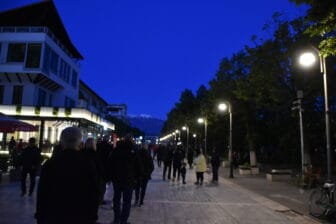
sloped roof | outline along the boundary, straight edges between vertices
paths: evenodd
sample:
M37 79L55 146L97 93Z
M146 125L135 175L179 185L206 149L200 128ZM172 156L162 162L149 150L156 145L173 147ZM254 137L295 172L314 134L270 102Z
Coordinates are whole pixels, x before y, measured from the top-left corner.
M61 42L69 51L74 57L79 59L83 59L83 57L73 44L70 39L56 8L52 0L48 1L44 1L25 6L2 12L0 12L0 26L41 26L48 27Z
M84 88L88 91L95 96L107 106L109 104L104 100L106 99L104 99L93 90L82 80L78 80L80 81L79 84L80 82L80 87Z

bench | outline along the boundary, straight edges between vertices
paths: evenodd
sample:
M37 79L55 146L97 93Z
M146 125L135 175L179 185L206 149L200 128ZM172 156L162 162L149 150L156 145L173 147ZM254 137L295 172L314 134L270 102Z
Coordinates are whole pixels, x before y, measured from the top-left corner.
M270 182L277 181L287 181L291 179L292 171L293 170L287 169L273 169L268 173L266 175L267 181L272 181Z

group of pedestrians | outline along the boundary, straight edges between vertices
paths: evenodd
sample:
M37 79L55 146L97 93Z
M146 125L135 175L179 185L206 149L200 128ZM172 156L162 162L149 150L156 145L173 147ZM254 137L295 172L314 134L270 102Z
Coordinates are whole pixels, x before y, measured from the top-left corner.
M81 130L76 127L68 127L61 132L60 144L55 147L52 157L45 162L41 169L37 198L35 218L38 224L71 224L75 223L88 224L96 224L98 219L98 206L105 203L104 198L107 183L113 183L113 204L114 217L112 223L117 224L126 224L130 215L133 191L135 195L134 206L143 207L148 182L154 169L153 159L149 152L149 147L146 143L139 147L135 146L132 135L127 135L113 147L108 138L99 139L96 143L94 138L88 138L83 144ZM156 160L163 160L163 180L169 180L178 181L182 179L182 183L186 184L186 165L184 161L186 154L181 146L166 145L159 145L156 149ZM29 195L33 194L36 174L41 162L41 155L36 143L35 138L31 138L27 147L22 150L21 157L22 174L21 183L21 195L26 195L26 178L29 173L30 179ZM196 155L193 159L197 180L194 184L203 185L203 175L207 170L206 159L201 150L196 150ZM219 155L215 150L211 158L211 162L213 174L213 183L218 183Z
M37 200L35 217L38 224L71 224L75 223L88 224L93 224L97 223L99 205L104 203L104 197L106 184L111 182L113 186L113 205L114 217L112 223L119 224L127 224L131 209L133 191L135 191L135 203L138 207L143 205L147 185L154 168L152 157L148 154L147 145L143 145L138 149L136 148L131 135L124 136L124 139L118 142L114 149L106 137L96 143L93 138L88 138L84 144L81 141L82 137L81 130L76 127L69 127L62 131L60 139L60 144L57 148L58 152L53 154L51 158L45 162L42 167L37 194Z
M162 145L162 156L164 164L163 170L163 174L162 179L167 180L165 179L171 180L171 171L173 167L172 181L180 181L180 175L182 178L182 183L186 185L186 165L188 165L184 162L185 156L185 152L181 146L177 146L169 145L166 146ZM196 176L196 180L195 185L202 185L204 180L204 172L208 171L207 165L207 161L202 149L196 149L195 151L196 155L193 158L193 151L188 149L187 156L187 160L189 164L189 169L195 168ZM220 166L220 159L218 151L214 148L211 156L212 180L211 182L214 184L218 184L218 170Z

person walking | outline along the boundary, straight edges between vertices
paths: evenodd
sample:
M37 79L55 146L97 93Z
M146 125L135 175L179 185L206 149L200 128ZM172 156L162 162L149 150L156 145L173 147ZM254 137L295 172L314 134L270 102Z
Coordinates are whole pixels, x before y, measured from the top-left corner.
M148 146L149 145L145 144L137 151L137 156L141 166L142 170L141 175L140 175L135 188L135 205L139 207L141 207L144 203L144 199L148 182L151 178L151 175L154 169L154 166L153 161L151 157L148 153Z
M195 159L194 163L196 167L195 166L196 171L196 175L197 181L194 183L197 185L202 185L203 183L204 176L204 172L206 172L207 168L206 163L206 159L202 152L202 149L196 150L197 156Z
M40 165L41 160L41 156L39 148L36 145L36 139L34 138L30 138L29 141L28 146L23 149L21 154L20 157L20 164L22 168L21 177L21 196L24 196L26 193L26 180L28 173L30 178L29 196L32 196L34 189L35 185L36 173Z
M52 157L53 157L57 156L62 149L60 143L56 143L53 147L52 153Z
M100 191L99 189L100 195L100 204L105 204L104 197L106 189L106 185L109 181L110 177L109 170L109 157L113 149L113 147L109 142L109 136L105 135L101 141L100 140L98 141L96 146L98 159L101 167L100 174L101 177L99 181Z
M170 180L171 178L171 169L173 157L173 150L172 146L168 145L170 146L164 148L162 156L164 162L163 175L163 180L166 180L166 173L168 169L167 179Z
M103 180L102 174L103 168L97 153L97 151L95 139L90 137L85 142L82 151L83 154L88 161L89 162L95 167L97 176L97 183L99 187ZM101 195L105 192L101 192L101 188L99 188L98 191L98 197L95 199L97 200L97 204L101 202ZM97 214L97 218L98 216L98 207L97 205L95 213Z
M140 175L139 173L141 169L139 162L137 158L133 141L133 136L128 134L124 139L118 142L116 147L111 154L109 163L110 167L111 178L114 190L113 201L114 220L113 223L118 224L126 224L130 214L133 189L135 185L136 181ZM122 204L122 209L121 206L121 196L123 201Z
M13 166L13 163L15 155L15 150L16 142L13 136L12 135L10 142L8 143L8 147L10 158L10 165Z
M193 168L194 155L194 152L192 151L194 151L192 147L191 149L190 146L188 149L187 158L190 170L191 169Z
M36 211L35 216L38 224L72 224L76 223L85 224L95 224L97 219L98 197L98 187L97 172L95 168L80 151L80 146L82 137L81 130L76 127L68 127L63 130L61 134L60 141L62 149L56 156L51 158L44 163L41 172L37 195Z
M186 184L186 164L187 163L183 162L181 168L182 183L185 184Z
M177 176L177 181L181 180L180 179L180 174L183 157L183 153L180 147L177 147L174 152L173 155L173 180L174 182Z
M162 160L162 152L164 149L164 147L161 143L158 147L157 152L157 165L160 169L161 168Z
M218 184L218 170L220 166L220 159L218 151L214 147L211 159L212 175L212 183L214 184Z

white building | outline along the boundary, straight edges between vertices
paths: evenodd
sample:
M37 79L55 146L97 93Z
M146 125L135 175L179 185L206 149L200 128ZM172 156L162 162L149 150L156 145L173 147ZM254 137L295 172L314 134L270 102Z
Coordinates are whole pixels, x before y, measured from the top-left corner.
M98 135L107 129L114 130L114 125L104 120L104 114L107 103L84 83L79 79L80 69L79 61L84 59L71 41L62 22L53 1L44 1L38 3L0 13L0 112L39 126L39 134L33 133L16 133L16 138L27 138L31 136L37 136L41 144L45 139L54 144L59 138L60 133L65 127L76 125L83 128L84 133L88 135Z
M108 115L123 119L124 118L127 116L127 105L125 104L109 104L108 106L107 104L106 110Z

